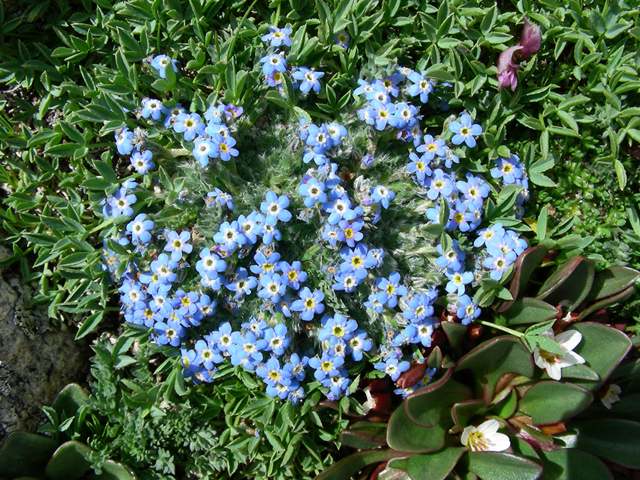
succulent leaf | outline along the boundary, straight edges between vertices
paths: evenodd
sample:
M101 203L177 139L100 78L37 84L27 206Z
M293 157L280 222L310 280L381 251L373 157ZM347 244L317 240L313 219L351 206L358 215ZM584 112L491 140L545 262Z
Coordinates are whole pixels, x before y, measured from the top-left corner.
M90 454L93 450L88 446L77 441L72 440L62 444L54 453L46 468L46 474L53 480L74 480L80 477L90 470L92 461L88 460Z
M543 246L539 245L527 249L520 255L514 264L514 274L511 285L509 289L514 300L503 303L496 311L502 312L510 308L513 302L521 297L524 293L529 279L534 270L538 267L546 254L548 250Z
M586 318L593 313L599 310L624 301L628 299L635 291L635 286L631 286L626 289L612 296L603 299L593 304L580 313L580 315L575 321L581 321Z
M623 291L634 284L640 277L640 272L631 268L623 266L612 266L596 274L590 294L587 298L590 300L600 300L611 296Z
M444 421L430 428L417 425L409 419L405 412L405 409L400 406L394 411L389 420L387 434L387 443L392 449L400 452L413 453L427 453L439 450L445 445L445 436L449 427L454 423L450 418L445 418Z
M477 388L482 394L483 399L488 405L493 399L498 381L505 373L516 373L531 378L535 372L531 355L517 338L505 336L501 336L485 342L478 346L459 361L455 371L469 369L473 375Z
M592 394L586 390L573 384L554 381L541 381L530 387L522 397L518 405L520 411L531 417L534 425L544 425L557 423L572 417L586 408L593 400Z
M380 449L376 450L368 450L349 455L333 465L333 466L316 477L315 480L350 480L352 476L363 468L369 465L389 460L390 459L403 456L401 453L387 449Z
M640 423L628 420L600 418L571 423L576 433L575 436L569 437L573 440L568 446L580 449L607 460L631 468L640 469L640 457L637 453L640 449Z
M9 478L14 478L22 476L30 476L40 478L44 478L46 464L56 449L56 443L52 440L41 435L23 432L12 432L4 442L0 450L0 472L5 476Z
M356 448L364 450L378 447L386 444L386 433L387 427L385 423L378 423L363 421L351 425L350 428L340 433L340 441L344 444Z
M412 480L442 480L446 478L453 469L462 455L467 451L463 446L456 448L448 448L435 452L427 454L420 454L411 456L408 462L408 472Z
M596 457L584 451L573 449L562 449L554 451L541 452L541 456L545 470L543 480L571 480L577 478L587 478L595 480L608 480L613 479L612 474L602 461Z
M507 325L529 324L543 322L552 319L558 314L558 310L552 305L544 301L534 298L524 297L510 303L510 308L501 312L500 317L504 318Z
M542 471L542 466L531 460L508 453L494 452L471 452L460 459L460 465L464 463L467 468L484 480L503 480L508 479L529 480L534 480L538 478Z
M468 400L470 401L460 402L453 405L451 413L455 424L461 432L467 426L470 419L477 415L483 415L487 409L485 402L481 400Z
M552 305L561 305L569 311L575 310L590 293L593 283L595 268L593 261L579 256L574 256L561 266L552 274L548 278L540 289L537 298L541 300L545 300Z

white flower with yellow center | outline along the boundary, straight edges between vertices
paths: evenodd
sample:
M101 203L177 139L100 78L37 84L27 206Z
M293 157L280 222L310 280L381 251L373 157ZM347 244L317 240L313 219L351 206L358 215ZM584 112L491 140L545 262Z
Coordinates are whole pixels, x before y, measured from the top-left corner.
M536 365L545 370L552 379L557 380L561 380L561 369L573 365L585 363L585 359L579 355L572 351L581 341L582 337L581 333L575 330L569 330L561 333L555 337L552 328L540 334L540 335L553 341L559 345L564 352L564 357L554 353L546 351L536 347L533 353Z
M477 427L469 426L462 431L461 442L470 452L486 452L484 451L498 452L506 450L510 447L510 441L508 436L497 432L501 424L497 421L492 419L483 423Z

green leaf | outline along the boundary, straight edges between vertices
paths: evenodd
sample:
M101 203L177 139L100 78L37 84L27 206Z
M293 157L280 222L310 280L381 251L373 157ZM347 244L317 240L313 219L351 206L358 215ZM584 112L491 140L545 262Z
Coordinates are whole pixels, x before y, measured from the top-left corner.
M483 394L482 398L489 405L493 398L498 380L506 373L516 373L531 378L535 372L531 355L518 339L508 336L501 336L483 343L470 352L458 362L455 372L467 369L471 370L476 384L476 388Z
M356 453L346 457L336 463L330 468L315 478L315 480L351 480L353 475L368 465L383 462L398 457L407 455L388 449L379 449L377 450L370 450Z
M432 427L426 427L420 426L411 421L407 415L402 405L400 405L391 416L388 423L387 438L387 444L394 450L399 452L420 453L427 453L439 450L445 445L445 438L448 428L443 422ZM449 421L446 425L452 425L453 421Z
M593 261L579 256L574 256L556 270L545 282L540 289L537 298L545 301L552 305L563 305L569 311L575 310L590 293L593 282L595 267Z
M115 172L111 166L104 161L100 160L93 160L93 165L103 178L105 180L113 184L118 183L118 178Z
M63 143L49 148L44 151L44 153L56 158L63 157L69 157L73 155L82 146L75 143Z
M362 421L352 425L346 430L340 433L340 441L344 444L361 450L373 448L376 448L382 445L386 445L387 424L383 423L378 423Z
M466 456L462 458L468 460L468 469L484 480L503 480L507 479L530 480L536 480L542 472L542 466L530 460L514 455L506 453L490 452L471 452Z
M548 250L543 246L535 246L527 249L517 258L514 264L514 274L510 289L512 295L514 299L518 299L524 294L530 278L533 272L540 264ZM497 312L503 312L511 307L514 302L505 302L503 305L497 308Z
M83 323L81 327L79 328L75 338L77 340L87 335L93 331L98 326L102 319L105 311L98 311L89 316Z
M565 383L552 380L547 381L540 381L527 390L521 399L518 405L519 410L532 418L533 426L554 424L571 418L585 409L593 400L593 395L586 390L571 383Z
M80 477L90 470L92 462L88 459L93 450L87 446L77 441L72 440L65 443L60 446L53 455L46 469L47 476L54 480L74 480Z
M468 450L464 447L449 447L433 453L412 455L409 459L407 471L412 480L444 480L454 468L460 457Z
M420 389L410 396L405 399L404 406L404 410L412 422L425 427L432 427L440 422L444 418L448 417L451 406L456 403L472 399L472 392L468 387L451 378L451 370L449 369L444 377L434 383Z
M580 478L587 478L593 480L612 480L613 478L610 471L601 460L586 452L574 449L558 449L560 450L549 451L539 450L544 469L544 475L541 480L574 480Z
M591 291L587 298L589 300L599 300L616 294L626 289L640 279L640 272L631 268L623 266L612 266L596 274Z
M621 161L617 159L614 160L614 165L615 171L617 176L620 189L620 190L624 190L625 187L627 183L627 177L625 169Z
M557 185L555 182L545 175L541 173L537 173L533 172L534 173L530 173L529 178L531 182L537 185L544 187L556 187Z
M480 415L484 415L487 409L485 402L481 400L467 400L469 401L459 402L453 405L451 413L456 426L461 431L469 425L469 421L474 417Z
M291 108L288 102L277 92L273 90L271 90L266 93L265 98L272 103L273 103L283 108L287 109Z
M22 476L27 476L39 478L45 478L45 468L47 463L57 447L56 442L44 436L18 431L10 434L0 448L0 471L4 477L15 478Z
M597 391L608 378L613 371L626 355L631 347L631 342L627 336L622 332L611 327L597 323L587 322L581 322L571 327L582 334L582 340L573 351L585 359L587 365L591 368L600 376L600 382L584 382L576 381L574 383L588 390L593 393ZM606 344L606 348L601 347Z
M572 423L571 425L576 434L574 441L568 446L582 450L615 463L634 469L640 469L640 432L640 423L628 420L616 419L591 419Z
M79 385L73 383L64 387L62 391L57 396L52 406L57 413L59 417L63 417L63 413L69 418L75 415L80 407L88 404L89 397L87 394Z

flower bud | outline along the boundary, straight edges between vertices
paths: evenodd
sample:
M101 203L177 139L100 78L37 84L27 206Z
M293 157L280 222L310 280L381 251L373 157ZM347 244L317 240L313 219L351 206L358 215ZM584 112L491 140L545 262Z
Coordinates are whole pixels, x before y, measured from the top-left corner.
M520 44L523 49L519 52L525 60L529 58L540 50L541 44L541 34L539 26L529 23L525 17L525 24L523 33Z
M523 46L514 46L508 48L501 53L499 57L497 66L498 70L498 90L499 92L503 86L511 87L512 92L516 90L518 80L516 72L519 68L519 66L513 62L513 56L515 52L523 49Z

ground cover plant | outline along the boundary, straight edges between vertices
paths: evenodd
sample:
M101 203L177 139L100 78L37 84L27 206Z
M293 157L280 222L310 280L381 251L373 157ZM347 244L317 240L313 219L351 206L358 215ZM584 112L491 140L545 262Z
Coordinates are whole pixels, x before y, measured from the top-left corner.
M433 460L442 475L505 478L517 469L532 475L559 475L577 460L575 446L632 469L633 452L614 455L606 429L632 438L636 429L634 396L634 361L615 371L632 344L614 328L583 321L597 319L634 332L634 269L618 267L593 274L612 264L637 264L638 225L634 199L638 46L637 11L625 4L521 2L512 6L460 3L368 2L252 4L213 2L133 2L85 4L81 13L65 3L23 5L4 11L2 77L6 85L2 106L3 182L8 186L2 223L16 254L4 263L20 265L25 279L39 283L37 302L48 303L50 316L79 326L78 337L109 330L113 342L96 342L91 394L70 440L84 472L120 461L125 473L143 478L315 478L349 478L367 463L374 478L418 478ZM403 407L448 389L458 392L434 413L441 420L398 419ZM594 397L623 387L609 423L595 424L583 419L603 414ZM480 421L489 411L503 427L496 443L513 449L507 454L476 453L497 427ZM434 444L410 449L403 443L415 428L429 428ZM552 418L538 419L539 412L560 406L543 402L568 396L573 403ZM584 410L574 429L538 432L541 426L566 421ZM513 363L505 371L484 360L494 349ZM68 431L72 422L56 418L50 413L48 431ZM349 447L364 448L390 446L344 461ZM408 461L377 465L398 452L415 454ZM491 375L491 392L474 389L474 380ZM608 339L613 348L597 356L590 345ZM579 458L605 473L602 462L587 453ZM607 178L606 190L588 186L601 177ZM608 319L600 310L619 305ZM485 468L501 464L494 477ZM622 259L613 252L628 244ZM604 381L616 375L616 389Z

